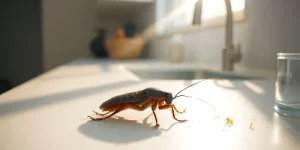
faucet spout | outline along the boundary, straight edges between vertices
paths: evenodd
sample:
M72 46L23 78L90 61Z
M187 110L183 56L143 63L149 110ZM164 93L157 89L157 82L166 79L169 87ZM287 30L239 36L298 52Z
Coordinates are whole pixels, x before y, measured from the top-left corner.
M233 43L233 16L231 4L230 0L224 0L226 8L226 14L225 33L225 47L222 51L222 68L223 70L232 71L234 70L234 64L242 60L242 56L240 49L240 45L239 44L235 45ZM199 0L195 3L193 20L192 24L201 24L201 18L202 4L202 0Z
M222 52L222 68L223 70L232 71L234 70L234 65L235 63L240 61L242 57L240 50L240 45L238 44L237 46L233 44L233 16L231 4L230 0L223 0L225 1L226 11L226 19L225 38L225 47Z
M231 4L230 0L225 0L226 10L227 14L226 19L226 26L225 37L226 35L225 40L226 38L225 42L226 48L230 48L232 46L233 32L233 22L232 11Z

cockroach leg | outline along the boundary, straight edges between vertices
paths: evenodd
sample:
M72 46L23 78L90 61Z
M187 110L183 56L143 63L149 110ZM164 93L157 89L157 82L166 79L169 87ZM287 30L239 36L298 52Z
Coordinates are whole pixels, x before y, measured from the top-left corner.
M158 120L156 115L155 110L156 109L158 104L157 103L157 102L151 106L151 108L155 118L156 123L157 124L153 127L157 129L160 125L158 124Z
M110 113L110 111L106 112L107 113L102 114L94 110L93 111L96 115L103 116L108 115L106 114Z
M157 129L161 126L158 124L157 124L153 127L156 129Z
M124 109L129 109L127 108L132 109L139 111L144 111L147 107L149 104L153 103L153 101L150 101L148 102L144 105L141 107L135 104L128 104L124 106ZM153 105L151 105L152 111L154 115L156 123L157 124L153 127L155 128L157 128L161 125L158 124L158 120L156 115L155 110L157 107L158 103L156 102L155 101Z
M175 120L181 123L184 122L188 121L186 120L180 120L175 117L174 105L166 104L164 105L162 105L158 107L160 110L166 109L170 109L170 107L172 111L172 115Z
M99 118L94 118L90 116L87 117L94 121L98 121L107 119L121 111L123 109L118 109L111 114L105 117Z
M187 110L185 109L182 111L178 111L178 110L175 106L174 104L173 106L174 108L177 113L181 114L185 112Z

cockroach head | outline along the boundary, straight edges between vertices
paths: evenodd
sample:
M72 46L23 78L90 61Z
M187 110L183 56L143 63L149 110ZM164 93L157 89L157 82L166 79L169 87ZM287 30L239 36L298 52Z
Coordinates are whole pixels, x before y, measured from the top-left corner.
M165 94L165 101L167 104L171 104L174 98L173 97L172 93L168 92Z

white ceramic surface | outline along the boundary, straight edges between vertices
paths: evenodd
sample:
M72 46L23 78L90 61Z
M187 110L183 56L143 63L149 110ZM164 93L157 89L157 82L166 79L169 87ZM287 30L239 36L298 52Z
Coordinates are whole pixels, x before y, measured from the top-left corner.
M174 104L180 109L187 108L187 112L176 117L189 119L187 123L176 123L169 110L156 110L161 127L157 130L152 128L154 124L154 119L150 109L140 112L128 110L120 113L115 117L102 122L91 122L85 117L92 114L92 110L96 110L101 103L113 96L149 87L156 87L174 93L195 81L150 80L142 81L135 77L125 70L119 70L120 66L112 66L110 61L99 63L73 63L56 68L21 85L5 93L0 96L0 150L37 150L70 149L74 150L85 149L101 149L110 150L118 149L129 150L138 149L170 149L175 150L190 149L254 150L264 150L268 149L277 150L299 150L300 144L300 119L278 115L273 109L274 101L274 81L270 80L248 81L230 81L226 80L216 81L207 81L187 90L182 94L191 95L201 98L213 104L217 111L215 115L211 106L198 100L184 98L175 100ZM224 117L231 117L235 123L229 128L224 128ZM255 129L248 129L251 121Z

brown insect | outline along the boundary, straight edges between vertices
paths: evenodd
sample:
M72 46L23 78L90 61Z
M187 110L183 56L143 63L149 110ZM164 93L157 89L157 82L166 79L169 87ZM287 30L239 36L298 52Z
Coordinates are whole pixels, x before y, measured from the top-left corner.
M155 111L158 107L159 110L170 109L171 109L173 118L177 121L180 122L185 122L188 120L180 120L175 117L175 111L180 114L185 112L186 109L182 111L179 111L172 102L175 99L179 97L189 97L191 96L182 95L178 95L179 93L192 86L200 82L202 81L200 81L193 84L192 84L185 88L180 91L173 97L172 93L163 91L155 88L148 88L138 91L124 94L113 97L108 100L104 102L100 105L99 109L103 111L106 112L102 114L95 111L93 111L96 115L103 116L100 118L94 118L90 116L87 116L92 120L102 120L107 119L118 113L127 109L131 109L139 111L143 111L148 108L151 107L153 114L155 118L156 124L153 128L157 128L160 126L158 123L157 117Z

